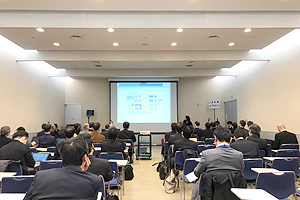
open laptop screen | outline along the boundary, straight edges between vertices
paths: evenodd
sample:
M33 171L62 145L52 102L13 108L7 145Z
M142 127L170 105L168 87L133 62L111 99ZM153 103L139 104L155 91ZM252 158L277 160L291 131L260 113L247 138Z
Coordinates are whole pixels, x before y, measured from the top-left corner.
M49 155L49 153L32 153L32 155L35 161L46 161Z

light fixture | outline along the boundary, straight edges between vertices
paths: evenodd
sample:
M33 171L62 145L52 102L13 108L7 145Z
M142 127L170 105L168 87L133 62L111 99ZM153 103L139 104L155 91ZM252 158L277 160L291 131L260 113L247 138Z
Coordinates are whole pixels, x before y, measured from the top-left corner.
M183 32L183 29L182 28L178 28L177 31L179 33Z
M175 43L171 43L171 46L177 46L177 43L173 42Z
M247 33L251 32L251 28L247 28L243 31L246 33Z
M113 43L113 46L119 46L119 43Z
M232 46L236 45L232 42L228 44L228 46Z
M114 29L112 28L108 28L107 31L112 33L113 31L114 33Z
M53 43L54 46L60 46L60 43Z
M39 32L44 32L44 29L42 28L37 28L36 30Z

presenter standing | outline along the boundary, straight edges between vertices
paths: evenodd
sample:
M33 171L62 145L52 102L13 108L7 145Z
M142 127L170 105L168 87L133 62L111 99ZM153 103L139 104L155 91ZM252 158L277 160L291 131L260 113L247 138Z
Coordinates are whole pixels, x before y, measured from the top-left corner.
M190 118L187 114L185 117L185 121L184 119L183 123L188 126L193 126L192 121L191 123Z

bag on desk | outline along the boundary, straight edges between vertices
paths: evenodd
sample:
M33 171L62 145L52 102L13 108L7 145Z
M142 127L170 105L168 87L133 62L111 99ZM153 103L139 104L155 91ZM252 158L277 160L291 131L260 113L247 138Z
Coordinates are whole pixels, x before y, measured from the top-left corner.
M133 169L131 165L126 165L125 168L125 180L132 180L134 177Z

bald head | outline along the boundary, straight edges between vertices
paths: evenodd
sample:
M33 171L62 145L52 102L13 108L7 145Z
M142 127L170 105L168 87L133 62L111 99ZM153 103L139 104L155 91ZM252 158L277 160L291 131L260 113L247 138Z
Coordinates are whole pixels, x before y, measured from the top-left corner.
M278 124L277 127L278 131L280 132L287 129L286 128L283 124Z

